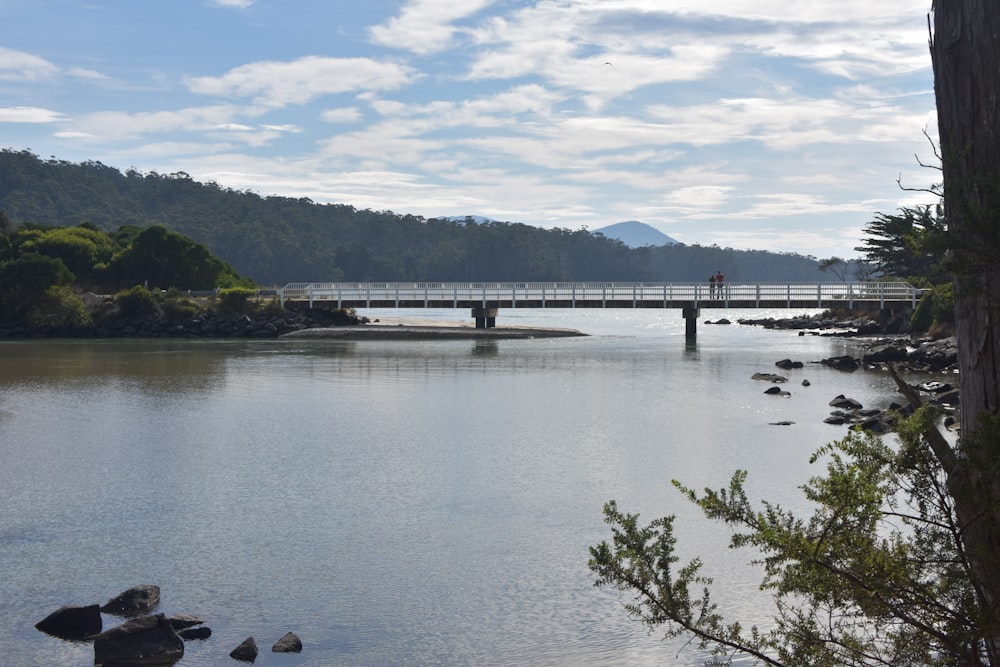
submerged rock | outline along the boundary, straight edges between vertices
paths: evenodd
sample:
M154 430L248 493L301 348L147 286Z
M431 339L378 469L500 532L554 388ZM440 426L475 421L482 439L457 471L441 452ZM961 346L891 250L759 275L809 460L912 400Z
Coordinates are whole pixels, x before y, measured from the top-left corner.
M751 379L758 381L762 381L776 383L782 383L787 382L787 378L783 376L778 375L769 373L754 373Z

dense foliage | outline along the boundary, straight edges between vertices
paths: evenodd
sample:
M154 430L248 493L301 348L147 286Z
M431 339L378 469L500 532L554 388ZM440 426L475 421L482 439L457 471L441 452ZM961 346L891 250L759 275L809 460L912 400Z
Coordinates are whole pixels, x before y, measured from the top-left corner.
M720 269L732 281L810 282L820 280L816 259L795 254L684 245L634 248L585 230L545 229L518 223L442 219L358 209L346 204L316 204L310 200L258 195L195 181L183 172L168 174L121 171L98 162L73 163L41 159L27 151L1 150L0 155L0 208L8 217L6 224L30 224L75 228L82 223L107 232L160 225L190 238L261 285L283 285L289 282L336 281L697 281ZM97 252L81 240L77 253Z
M944 265L947 227L942 205L927 205L914 208L903 208L894 214L877 213L874 219L865 226L863 242L856 250L864 255L865 261L874 266L880 275L910 282L917 285L929 286L950 282L950 277Z
M90 315L74 289L114 293L125 287L122 312L143 311L130 288L150 295L149 288L184 290L212 290L220 287L253 286L252 282L240 277L231 267L214 256L206 248L186 237L158 225L142 229L129 226L110 235L88 223L80 226L50 228L28 225L13 229L0 236L0 322L26 324L31 326L67 329L86 324ZM144 312L154 312L150 296Z

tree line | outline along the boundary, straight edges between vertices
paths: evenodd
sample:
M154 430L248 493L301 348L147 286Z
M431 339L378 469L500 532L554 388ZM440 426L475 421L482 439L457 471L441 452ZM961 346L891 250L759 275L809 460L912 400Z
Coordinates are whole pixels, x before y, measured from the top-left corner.
M722 270L730 280L760 282L809 282L822 280L816 258L794 254L684 244L637 248L586 230L544 229L520 223L433 218L356 208L346 204L318 204L308 199L266 196L196 181L184 172L161 174L118 169L93 161L76 164L55 159L43 160L29 151L0 150L0 206L12 224L74 227L85 223L112 234L121 227L161 225L200 243L239 272L264 286L317 281L444 281L448 282L513 281L655 281L674 282L706 280L709 274Z

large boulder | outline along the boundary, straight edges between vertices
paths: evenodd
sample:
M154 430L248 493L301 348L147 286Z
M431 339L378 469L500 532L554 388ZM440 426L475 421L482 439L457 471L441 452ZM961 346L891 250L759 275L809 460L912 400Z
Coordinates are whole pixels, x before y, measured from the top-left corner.
M35 625L38 630L62 639L81 639L99 634L102 630L102 622L99 605L94 604L86 606L63 606L50 614Z
M125 616L136 615L146 613L154 609L160 601L160 587L153 585L140 585L127 590L110 600L101 607L102 612L114 615Z
M873 349L865 353L864 358L864 362L876 363L893 362L906 361L909 357L909 353L907 349L904 345L894 344L887 344Z
M300 639L294 632L288 632L275 643L272 648L272 652L293 652L297 653L302 651L302 644Z
M230 657L237 660L251 663L255 661L258 655L258 649L254 638L251 636L246 639L232 651L230 653Z
M94 641L95 664L156 665L169 665L179 660L184 655L184 642L162 613L134 618L117 627L109 629L96 637Z
M846 355L821 360L821 363L837 370L848 371L852 371L856 370L861 366L857 359Z
M849 398L841 394L836 397L829 402L829 406L849 410L859 410L863 408L862 404L855 399Z

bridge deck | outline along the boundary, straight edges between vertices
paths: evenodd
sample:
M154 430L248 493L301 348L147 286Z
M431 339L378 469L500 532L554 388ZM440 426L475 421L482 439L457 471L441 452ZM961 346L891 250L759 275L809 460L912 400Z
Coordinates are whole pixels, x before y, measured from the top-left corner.
M783 309L788 308L883 308L893 304L916 305L922 291L902 282L830 283L732 283L713 290L705 283L518 283L291 283L278 290L280 302L299 301L348 308L713 308Z

